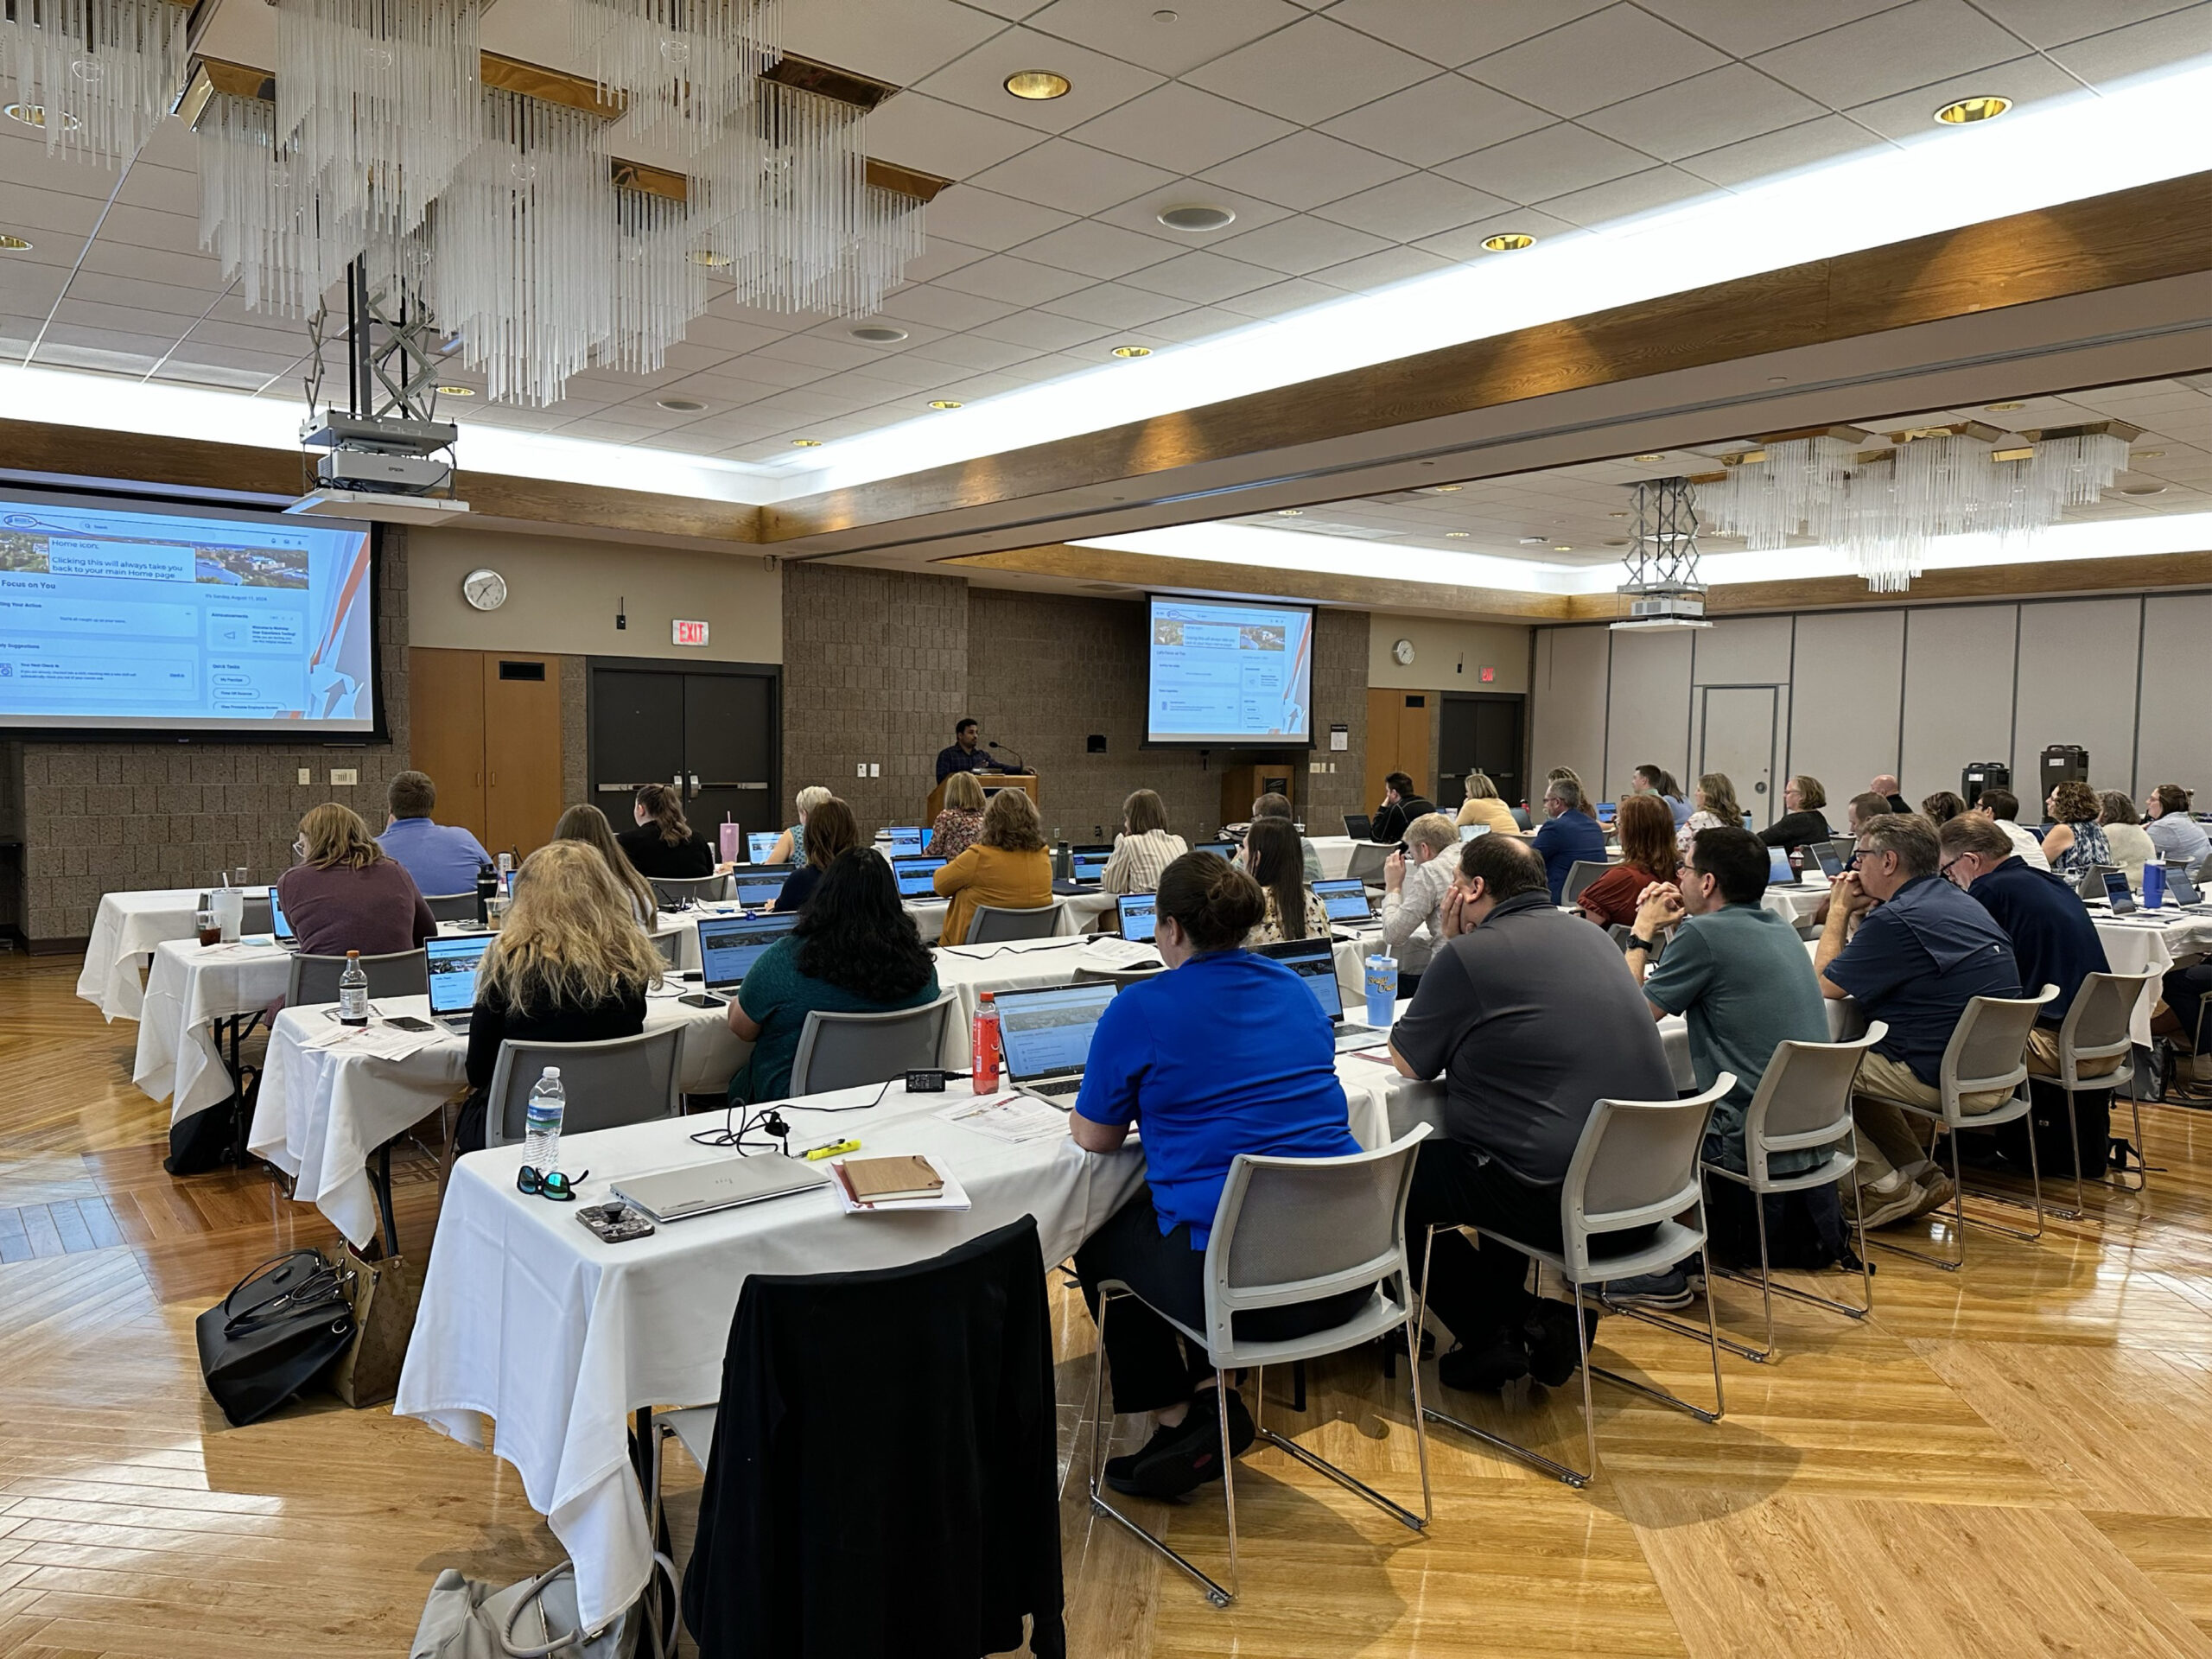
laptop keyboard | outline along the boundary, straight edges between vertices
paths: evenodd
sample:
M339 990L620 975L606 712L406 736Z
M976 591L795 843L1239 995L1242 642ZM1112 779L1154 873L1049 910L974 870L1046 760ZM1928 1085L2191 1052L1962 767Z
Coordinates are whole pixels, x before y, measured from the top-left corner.
M1028 1092L1039 1096L1057 1097L1072 1095L1078 1091L1081 1085L1081 1078L1073 1078L1029 1086Z

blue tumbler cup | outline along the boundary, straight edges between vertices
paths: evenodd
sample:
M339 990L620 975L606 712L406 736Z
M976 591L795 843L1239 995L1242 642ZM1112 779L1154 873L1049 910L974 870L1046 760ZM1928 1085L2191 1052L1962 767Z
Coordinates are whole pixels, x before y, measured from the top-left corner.
M1389 955L1376 954L1365 958L1364 970L1368 1025L1376 1028L1387 1028L1390 1024L1397 996L1398 963Z

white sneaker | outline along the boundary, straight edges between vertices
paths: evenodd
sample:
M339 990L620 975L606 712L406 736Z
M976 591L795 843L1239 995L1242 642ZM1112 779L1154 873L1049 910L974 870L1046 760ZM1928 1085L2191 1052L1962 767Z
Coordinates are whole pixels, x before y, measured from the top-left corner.
M1923 1199L1921 1188L1904 1185L1893 1192L1877 1195L1870 1192L1863 1195L1861 1203L1866 1205L1860 1224L1865 1229L1871 1230L1904 1221L1921 1212Z

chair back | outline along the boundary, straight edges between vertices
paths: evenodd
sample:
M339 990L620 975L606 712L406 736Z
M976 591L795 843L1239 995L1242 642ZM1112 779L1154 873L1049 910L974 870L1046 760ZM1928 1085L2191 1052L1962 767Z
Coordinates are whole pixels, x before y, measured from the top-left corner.
M562 1133L566 1135L682 1115L678 1062L683 1027L672 1026L626 1037L591 1042L553 1043L507 1039L502 1043L486 1096L485 1134L487 1148L524 1140L527 1098L546 1066L558 1066L566 1096Z
M791 1097L888 1081L910 1070L938 1066L947 1028L959 1000L957 991L946 990L932 1001L914 1008L883 1013L836 1013L813 1009L806 1015L793 1061L789 1087Z
M1859 1039L1846 1042L1818 1043L1788 1039L1777 1044L1745 1113L1745 1135L1747 1166L1754 1190L1764 1190L1770 1179L1768 1159L1774 1153L1831 1147L1847 1141L1853 1134L1852 1088L1865 1053L1887 1034L1887 1025L1878 1020Z
M368 994L372 998L429 995L427 953L420 948L410 951L363 956L359 959L368 980ZM346 963L346 957L295 954L291 960L284 1006L304 1007L336 1003L339 1000L339 981Z
M2059 1039L2061 1082L2069 1089L2082 1084L2082 1062L2107 1060L2132 1055L2131 1020L2145 988L2160 976L2152 972L2133 975L2094 972L2084 976L2061 1024ZM2097 1067L2096 1081L2099 1087L2111 1086L2120 1068Z
M241 935L265 935L273 932L273 914L270 897L264 895L245 895L240 926Z
M726 899L730 894L730 877L726 874L716 874L696 878L650 878L649 882L663 907L676 907L684 903Z
M425 895L425 901L434 918L441 923L473 922L476 921L478 898L474 891L468 892L447 894Z
M1627 924L1609 924L1606 931L1624 956L1629 951L1630 940L1634 938L1634 929ZM1662 930L1652 942L1653 948L1647 955L1647 962L1655 963L1661 959L1671 933Z
M1701 1191L1699 1166L1704 1134L1713 1104L1735 1086L1735 1074L1722 1071L1710 1088L1688 1099L1643 1102L1606 1099L1597 1101L1581 1134L1564 1183L1561 1201L1564 1257L1572 1274L1587 1276L1592 1266L1590 1236L1671 1219L1699 1204Z
M1952 1034L1942 1060L1939 1077L1944 1116L1955 1125L1965 1121L1961 1097L1971 1094L2017 1091L2024 1083L2027 1074L2024 1058L2027 1042L2041 1009L2058 995L2056 985L2046 984L2036 997L2013 1000L1977 995L1970 999Z
M1370 842L1363 842L1352 847L1347 864L1346 877L1370 885L1381 885L1384 877L1384 868L1391 849L1386 845Z
M1582 892L1611 868L1604 861L1578 861L1573 863L1563 885L1561 903L1571 906L1577 902Z
M972 912L964 944L981 944L1052 937L1058 924L1059 906L1057 902L1033 908L1014 908L978 905Z
M1425 1122L1390 1145L1363 1153L1309 1159L1239 1154L1233 1159L1217 1210L1206 1251L1205 1311L1207 1348L1217 1366L1236 1364L1236 1312L1312 1301L1407 1274L1405 1212L1418 1147L1432 1128Z
M682 931L671 931L650 933L649 938L667 967L676 969L681 967L681 955Z

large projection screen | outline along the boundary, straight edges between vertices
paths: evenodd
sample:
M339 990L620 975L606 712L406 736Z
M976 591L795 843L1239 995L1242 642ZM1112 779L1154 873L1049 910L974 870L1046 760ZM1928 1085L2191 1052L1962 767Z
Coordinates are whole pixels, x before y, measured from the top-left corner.
M193 505L0 491L0 728L100 734L165 734L283 737L295 741L378 736L374 562L371 524Z
M1314 614L1312 607L1256 601L1204 600L1153 595L1147 601L1147 745L1267 748L1312 747L1312 642Z

